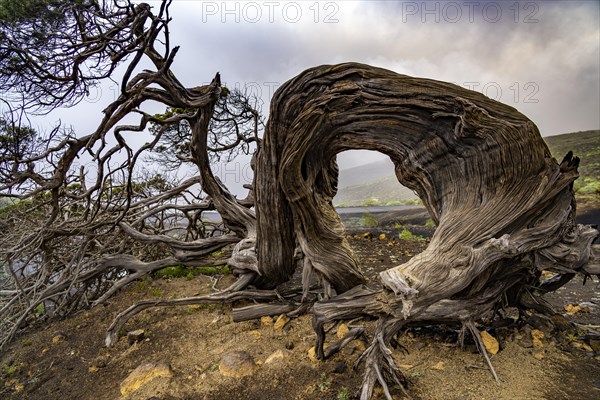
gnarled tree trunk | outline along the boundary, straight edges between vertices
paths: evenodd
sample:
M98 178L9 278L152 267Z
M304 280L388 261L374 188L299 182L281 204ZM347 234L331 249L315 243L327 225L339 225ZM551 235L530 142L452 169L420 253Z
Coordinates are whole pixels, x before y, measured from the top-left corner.
M584 272L596 230L574 224L575 206L572 184L577 177L578 159L570 154L559 164L551 155L534 124L515 109L474 92L449 83L410 77L366 65L352 63L311 68L283 85L275 94L256 169L255 188L258 232L258 270L272 285L286 280L295 270L294 249L298 246L302 253L304 286L307 290L312 273L320 277L328 296L340 295L314 304L315 328L318 334L317 353L323 358L324 322L370 314L381 318L374 342L364 355L366 369L362 398L368 398L377 380L387 389L386 382L404 382L386 347L394 334L402 327L414 322L457 322L474 331L472 321L491 316L503 298L511 305L519 305L532 291L526 288L541 288L538 277L542 268L571 273ZM380 293L358 286L364 281L352 251L344 237L344 229L331 201L337 190L336 154L349 149L367 149L382 152L392 159L399 182L418 193L438 227L427 249L407 263L380 273L385 289Z

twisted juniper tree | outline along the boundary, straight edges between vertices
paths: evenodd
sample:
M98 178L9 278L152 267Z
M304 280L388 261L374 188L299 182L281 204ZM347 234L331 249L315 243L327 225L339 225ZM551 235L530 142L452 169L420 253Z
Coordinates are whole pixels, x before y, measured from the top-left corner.
M553 312L539 296L564 284L576 274L599 274L598 257L590 246L598 231L574 223L576 207L572 188L579 160L569 152L560 163L553 159L534 124L516 110L477 93L443 82L410 77L374 67L352 63L311 68L286 83L275 93L262 140L260 116L249 99L222 86L218 73L209 85L186 88L171 70L178 49L169 41L169 0L156 9L124 0L98 2L31 0L18 10L3 6L0 54L1 80L11 112L2 119L0 246L6 273L0 292L2 345L34 318L39 304L50 305L59 316L108 300L117 290L153 271L172 264L199 265L212 251L234 245L228 264L239 279L229 288L206 296L141 302L120 313L109 328L105 344L114 345L120 327L129 318L147 307L254 299L265 303L233 310L235 321L280 313L295 315L312 310L318 358L327 358L365 331L354 327L345 339L325 345L325 324L362 317L378 319L372 343L357 361L364 363L363 399L368 399L378 382L389 399L389 383L405 387L406 382L388 348L394 337L406 326L425 323L457 325L481 342L475 322L493 318L502 307L530 308L546 315ZM393 160L398 180L420 196L438 227L426 251L408 262L381 273L382 290L368 288L331 200L337 191L337 153L351 149L369 149L384 153ZM75 104L101 79L113 76L120 63L123 67L119 97L105 109L96 131L81 134L58 127L43 136L20 124L22 114ZM211 171L211 160L253 150L255 177L247 199L236 199ZM154 158L172 171L187 165L197 175L181 181L176 175L141 169L141 161ZM276 288L300 271L304 287L298 292L277 292ZM221 214L222 224L209 227L201 217L209 209ZM159 102L166 110L161 115L143 111L149 102ZM540 280L541 270L555 271L559 276L548 283ZM151 138L144 145L132 145L137 134ZM133 115L139 119L135 125L124 122ZM151 69L139 68L149 62Z

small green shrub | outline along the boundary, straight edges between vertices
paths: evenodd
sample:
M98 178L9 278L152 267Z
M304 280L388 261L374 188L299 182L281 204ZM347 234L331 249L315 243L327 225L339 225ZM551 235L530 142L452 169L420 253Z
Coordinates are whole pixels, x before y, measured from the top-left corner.
M316 390L320 392L325 392L329 390L332 383L331 379L327 379L327 374L324 372L322 372L320 378L321 376L321 381L315 385Z
M600 194L600 181L596 179L590 177L586 177L581 180L575 181L574 187L574 191L578 194Z
M3 375L7 378L8 378L15 374L21 368L21 364L16 360L15 361L9 364L4 364L2 367L2 375Z
M430 219L426 221L425 226L426 227L436 227L436 226L432 219Z
M424 239L421 235L416 235L409 231L408 229L404 228L402 232L399 235L399 239L401 240L414 241L424 240Z
M210 258L215 258L217 259L225 257L227 253L223 250L219 250L214 252L209 255Z
M337 394L336 398L339 400L348 400L351 398L351 394L348 388L349 387L343 386Z
M34 310L34 314L38 317L45 315L45 307L43 303L41 303L37 305Z
M373 228L379 225L377 219L371 216L367 213L368 214L364 216L360 218L360 226L367 228Z

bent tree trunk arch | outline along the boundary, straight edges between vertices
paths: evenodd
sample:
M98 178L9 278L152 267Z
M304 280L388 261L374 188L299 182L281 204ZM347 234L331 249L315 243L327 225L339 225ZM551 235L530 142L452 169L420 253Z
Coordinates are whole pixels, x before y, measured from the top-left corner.
M256 252L261 285L272 287L289 279L298 265L302 266L304 291L307 295L312 275L321 279L325 297L313 306L313 321L317 336L317 356L325 358L341 347L335 343L324 349L325 323L367 315L379 318L373 342L360 359L365 363L362 398L369 398L376 382L380 383L389 398L387 383L406 383L386 347L401 328L414 323L459 323L479 340L474 321L492 317L499 306L535 307L533 297L549 289L539 282L541 269L555 270L571 277L576 273L599 273L589 262L591 243L598 233L594 228L574 224L575 204L572 185L577 176L578 158L569 153L560 164L551 155L534 123L515 109L474 92L449 83L407 76L366 65L349 63L309 69L281 86L274 96L262 146L257 156L254 189L257 220ZM384 291L367 289L357 261L344 236L344 229L331 201L337 190L336 154L349 149L371 149L390 156L399 182L415 191L423 201L438 228L425 251L408 262L381 273Z

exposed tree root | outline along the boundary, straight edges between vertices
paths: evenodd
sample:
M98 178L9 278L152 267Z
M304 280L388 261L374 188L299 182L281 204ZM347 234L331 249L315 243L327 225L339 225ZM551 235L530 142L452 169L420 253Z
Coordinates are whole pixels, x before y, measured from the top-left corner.
M361 400L367 400L371 398L376 383L379 383L383 389L386 399L392 400L388 385L388 382L397 385L408 398L412 398L406 390L408 382L397 366L388 347L391 337L390 332L399 330L402 325L399 321L382 318L378 322L376 329L375 336L371 344L358 359L355 364L355 368L359 363L364 362L365 368L361 391Z
M501 383L492 364L482 339L479 330L475 326L472 321L466 321L464 323L471 333L475 341L477 349L481 353L485 360L493 376L497 383Z
M247 290L235 292L222 292L201 296L192 297L168 300L146 300L136 303L117 315L111 324L107 331L105 341L106 347L111 347L117 342L120 329L129 319L144 310L153 307L168 307L198 304L223 303L229 303L240 300L273 300L278 299L280 295L276 291L270 290Z

